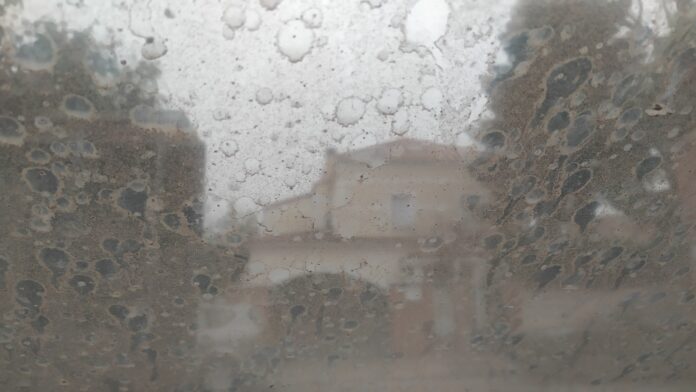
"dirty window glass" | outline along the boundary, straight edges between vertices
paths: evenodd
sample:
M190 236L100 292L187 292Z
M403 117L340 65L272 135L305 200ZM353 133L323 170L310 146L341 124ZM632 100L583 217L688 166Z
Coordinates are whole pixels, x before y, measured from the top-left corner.
M6 391L622 391L694 391L696 383L696 4L686 0L203 0L0 0L0 383Z

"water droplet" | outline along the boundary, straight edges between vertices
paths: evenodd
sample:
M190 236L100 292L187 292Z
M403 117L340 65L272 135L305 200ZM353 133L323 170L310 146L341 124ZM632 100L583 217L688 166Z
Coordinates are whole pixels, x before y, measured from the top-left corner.
M408 132L410 127L410 123L409 114L407 110L402 108L402 109L396 112L393 117L391 127L392 132L397 135L401 136Z
M149 38L146 42L141 49L141 56L147 60L154 60L159 58L163 56L167 53L168 49L164 42L161 38Z
M116 274L117 270L116 265L111 259L103 259L95 262L95 269L101 276L105 278L109 278Z
M0 143L8 144L11 145L20 146L23 144L26 133L25 127L14 119L9 117L4 116L0 116Z
M580 169L569 176L565 181L562 186L561 191L562 196L578 191L586 185L590 180L592 176L592 172L588 169Z
M265 8L269 10L273 10L283 1L281 0L260 0L260 4Z
M336 119L338 123L344 126L352 125L358 122L363 117L365 110L365 103L360 99L356 97L349 97L341 100L336 107Z
M237 29L243 26L246 20L246 14L244 8L240 7L241 6L232 5L225 10L222 17L223 22L232 29Z
M542 269L537 275L538 287L540 289L544 287L558 276L561 271L561 266L557 265L553 265Z
M446 33L450 8L445 0L419 0L410 11L405 22L405 38L410 43L427 47L433 47L435 42Z
M24 174L24 178L34 192L41 193L45 192L51 194L56 193L59 187L59 180L52 171L44 168L31 168L29 169L25 169Z
M235 201L233 207L237 217L242 217L250 215L258 210L258 206L256 202L249 197L241 197Z
M386 88L382 93L377 103L377 108L379 112L383 114L388 115L396 113L403 102L403 97L400 90L396 88Z
M277 36L277 43L279 51L284 55L292 62L297 62L303 59L305 55L309 52L312 46L314 38L314 34L313 31L307 28L304 23L298 20L291 20L282 27Z
M647 174L654 170L661 164L662 158L658 156L654 156L645 159L638 164L636 168L636 177L640 180Z
M54 279L64 275L68 268L71 258L65 251L59 248L44 248L39 251L38 258L52 273Z
M53 126L53 124L49 117L43 116L38 116L34 118L34 124L37 129L42 132L50 130Z
M443 97L441 90L435 87L429 87L421 96L421 102L424 108L430 111L439 112L441 109Z
M323 16L321 12L318 8L309 8L302 13L302 19L305 24L308 28L317 28L321 26L323 20Z
M569 125L570 121L570 117L568 111L562 111L555 114L549 121L547 125L547 129L549 133L553 133L565 129Z
M257 102L262 105L265 105L269 103L273 100L273 94L271 89L266 87L264 87L257 90L255 96Z
M117 305L113 305L109 306L108 310L110 314L119 320L125 320L128 315L129 315L130 311L124 306L116 304Z
M228 40L232 40L235 38L236 34L235 30L226 25L227 24L223 25L223 29L222 34L224 38Z
M62 103L62 108L65 113L70 116L82 119L88 119L92 117L94 111L94 107L92 103L84 97L78 95L70 94L65 96Z
M246 173L250 175L252 175L257 174L260 170L260 163L257 159L251 158L249 158L244 161L244 168Z
M22 306L30 310L38 311L43 301L43 295L45 291L44 287L38 282L31 280L23 280L16 283L15 290L16 295L15 297L16 301Z
M599 207L599 203L596 201L592 201L576 211L574 218L575 223L579 225L581 231L584 231L588 225L595 216L596 211Z
M219 148L222 153L227 157L231 157L235 155L238 150L238 146L236 142L232 140L226 140L221 143Z
M17 62L23 67L32 70L43 70L48 69L53 65L55 58L55 53L54 46L50 38L42 34L35 34L37 35L25 37L27 41L17 48L16 55Z

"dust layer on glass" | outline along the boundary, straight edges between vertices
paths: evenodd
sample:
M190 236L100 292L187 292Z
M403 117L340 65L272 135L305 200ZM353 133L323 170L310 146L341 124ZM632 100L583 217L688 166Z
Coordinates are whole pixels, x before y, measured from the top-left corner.
M257 1L189 4L161 1L88 3L81 1L8 0L0 2L0 329L0 384L9 391L692 391L696 382L696 292L695 288L696 150L696 7L689 1L560 1L522 0L491 5L443 0Z

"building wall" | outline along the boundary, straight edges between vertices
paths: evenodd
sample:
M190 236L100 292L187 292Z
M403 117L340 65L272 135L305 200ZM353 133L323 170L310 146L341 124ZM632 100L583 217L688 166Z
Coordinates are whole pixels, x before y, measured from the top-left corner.
M340 236L349 238L354 236L379 238L408 236L417 237L431 237L449 231L458 221L474 219L463 206L462 201L464 194L482 191L482 187L466 172L464 167L455 162L396 161L374 168L368 168L364 165L356 163L342 163L336 166L336 185L331 201L331 222L335 233ZM411 198L408 207L404 210L404 198Z

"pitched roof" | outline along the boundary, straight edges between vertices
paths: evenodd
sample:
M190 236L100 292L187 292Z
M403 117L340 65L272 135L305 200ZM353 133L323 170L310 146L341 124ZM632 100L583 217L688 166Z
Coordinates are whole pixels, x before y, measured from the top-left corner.
M335 156L336 160L348 160L364 162L383 161L381 162L392 161L461 161L462 157L454 145L448 145L440 144L428 141L408 138L402 138L397 140L392 141L342 153Z

